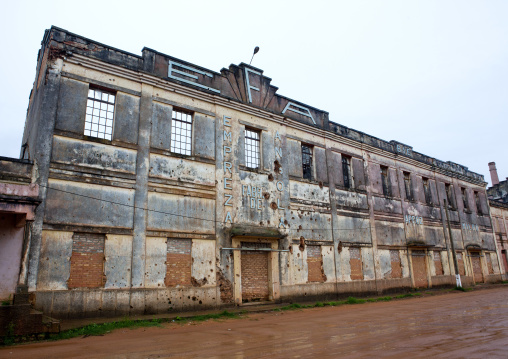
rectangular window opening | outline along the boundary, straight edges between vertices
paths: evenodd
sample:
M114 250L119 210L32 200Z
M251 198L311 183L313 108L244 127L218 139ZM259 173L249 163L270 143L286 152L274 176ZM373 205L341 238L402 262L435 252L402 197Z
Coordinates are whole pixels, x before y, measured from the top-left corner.
M245 161L246 167L256 169L260 167L260 132L255 130L245 128Z
M308 145L302 144L302 158L303 178L305 179L312 180L312 147Z
M352 188L353 186L352 182L351 169L351 157L343 155L342 156L342 164L343 180L343 184L345 188Z
M480 215L484 214L483 213L480 200L479 193L476 191L474 191L474 195L476 204L477 212Z
M392 197L391 196L391 184L390 184L388 168L387 166L380 166L383 195Z
M179 110L174 109L172 112L171 131L171 142L170 150L171 152L189 156L192 152L192 114Z
M429 180L428 178L422 177L424 192L424 193L426 204L431 205L432 203L432 198L430 189Z
M452 191L452 187L451 184L445 184L445 190L449 208L454 209L455 209L455 204L453 195Z
M413 201L414 199L413 197L411 176L409 172L403 172L405 189L406 197L407 200Z
M85 122L84 135L87 136L109 140L111 141L112 137L114 117L116 94L108 91L90 88L88 93L86 113Z
M465 210L469 210L468 200L467 195L466 188L461 187L461 194L463 202L464 208Z

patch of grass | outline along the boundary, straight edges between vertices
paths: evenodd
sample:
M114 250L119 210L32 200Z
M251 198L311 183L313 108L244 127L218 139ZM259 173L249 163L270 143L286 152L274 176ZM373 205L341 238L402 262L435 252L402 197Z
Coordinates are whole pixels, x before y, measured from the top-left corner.
M345 304L362 304L366 302L366 300L364 299L360 299L353 297L348 297L346 301L345 299Z
M213 314L200 315L188 318L187 319L191 321L205 321L211 319L219 319L234 318L238 318L241 314L236 313L232 313L225 310L224 312Z
M460 287L456 286L454 289L454 290L466 292L474 290L472 288Z
M420 293L404 293L406 294L402 294L395 297L397 299L401 299L411 297L419 296L422 294Z
M508 284L508 281L501 281L502 284Z
M50 340L68 339L80 336L100 336L110 332L116 329L125 328L131 328L131 329L143 327L161 327L162 319L142 320L123 319L123 320L113 322L98 324L92 324L79 328L69 330L61 332L57 334L51 334L49 337Z

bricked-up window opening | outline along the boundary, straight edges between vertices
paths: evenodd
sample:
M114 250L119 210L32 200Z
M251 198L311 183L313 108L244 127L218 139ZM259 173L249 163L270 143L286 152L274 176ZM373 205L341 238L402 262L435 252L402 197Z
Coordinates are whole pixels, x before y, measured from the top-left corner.
M454 197L452 192L452 188L451 184L445 184L445 190L448 203L449 207L452 209L456 208L455 207Z
M342 155L342 164L343 180L343 184L345 188L351 188L353 187L351 175L351 157L346 156Z
M400 254L399 250L390 250L391 270L390 278L402 278L402 268L401 263Z
M475 201L478 215L479 214L483 214L483 213L480 200L479 193L475 191L474 193Z
M249 129L245 129L245 159L246 167L253 168L260 168L260 135L259 131Z
M381 172L381 179L382 185L383 195L387 196L391 196L391 187L389 179L389 175L388 168L387 166L380 166Z
M462 252L457 252L456 255L458 264L459 272L460 275L465 275L465 269L464 262L462 254Z
M68 282L68 288L96 288L103 287L104 283L104 250L105 234L79 233L74 233L72 239L72 254L70 260L70 274Z
M304 144L302 144L302 158L303 178L305 179L312 180L312 147Z
M321 251L321 246L313 245L309 245L305 248L307 248L307 254L308 276L308 282L325 282L325 277L323 269L323 261Z
M412 185L411 176L409 172L403 172L405 189L406 199L412 201L414 200L413 196Z
M167 287L178 286L187 286L191 285L191 270L192 264L191 251L192 241L189 239L167 238L167 252L166 269L165 284Z
M171 138L171 145L170 152L186 155L191 155L192 145L192 114L188 113L178 110L173 110L172 113Z
M463 202L464 208L465 210L469 210L468 200L467 196L466 189L462 187L461 190L461 194Z
M362 280L364 279L363 270L363 265L361 253L361 248L357 247L350 247L349 249L350 259L350 263L351 275L350 273L351 280Z
M114 93L107 92L103 90L93 89L89 89L88 96L86 114L84 135L108 140L112 140L113 123L114 117L115 99L116 97Z
M425 200L426 204L430 205L432 204L432 200L429 182L429 179L424 177L423 178L422 177Z
M444 274L441 257L441 253L438 251L434 251L433 254L434 258L435 274L438 275L442 275Z
M494 274L494 272L493 268L491 255L495 255L490 253L485 253L485 255L488 271L489 274Z

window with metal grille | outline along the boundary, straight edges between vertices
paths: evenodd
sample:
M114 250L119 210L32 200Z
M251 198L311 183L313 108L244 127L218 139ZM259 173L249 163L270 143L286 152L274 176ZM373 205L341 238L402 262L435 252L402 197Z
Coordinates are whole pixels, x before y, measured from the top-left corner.
M312 180L312 147L304 144L302 144L302 158L303 178L305 179Z
M391 187L389 179L388 167L386 166L380 166L381 172L381 179L382 183L383 195L387 196L391 196Z
M469 210L468 198L467 197L466 189L462 187L461 190L461 194L463 202L464 208L465 210Z
M116 98L115 94L107 92L103 90L93 89L89 89L85 123L84 135L108 140L112 139L113 124L114 118L115 98Z
M260 135L259 131L249 129L245 129L245 161L246 167L253 168L260 168Z
M171 145L170 152L186 155L191 155L192 151L192 114L188 113L178 110L172 110L171 137Z
M430 190L429 179L424 177L422 178L424 191L425 200L427 204L432 204L432 198Z
M342 164L343 180L343 184L345 188L351 188L352 186L351 173L351 158L347 156L343 155L342 156Z
M404 178L405 189L406 195L406 199L412 201L413 201L413 197L412 186L411 176L409 172L403 172Z

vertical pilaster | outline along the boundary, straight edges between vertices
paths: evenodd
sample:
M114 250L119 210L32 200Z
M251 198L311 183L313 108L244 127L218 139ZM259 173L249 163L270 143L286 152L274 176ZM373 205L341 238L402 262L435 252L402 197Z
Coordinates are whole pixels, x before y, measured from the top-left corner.
M341 276L342 271L341 268L341 263L339 253L338 251L340 247L338 237L335 232L338 226L337 210L336 193L336 185L335 181L333 167L341 165L338 163L333 163L333 156L331 150L326 143L325 153L327 168L329 188L329 199L331 215L331 231L333 242L334 243L333 248L335 267L335 278L336 286Z
M36 108L32 108L31 115L37 117L31 121L34 125L31 130L35 133L30 133L29 137L33 139L33 156L34 166L33 170L34 182L39 185L39 199L41 202L36 210L29 252L28 285L30 291L36 291L42 235L42 228L44 216L48 187L49 170L51 159L53 135L56 119L58 99L60 89L61 73L63 63L63 59L56 59L48 65L47 69L40 69L46 72L44 84L37 90L38 94L33 95L39 97L33 101L37 102Z
M134 206L133 235L132 256L131 283L132 287L143 287L145 282L146 240L147 215L148 197L148 182L149 166L151 121L153 108L152 99L153 87L142 83L140 106L140 114L138 136L136 167L136 190L134 198Z

